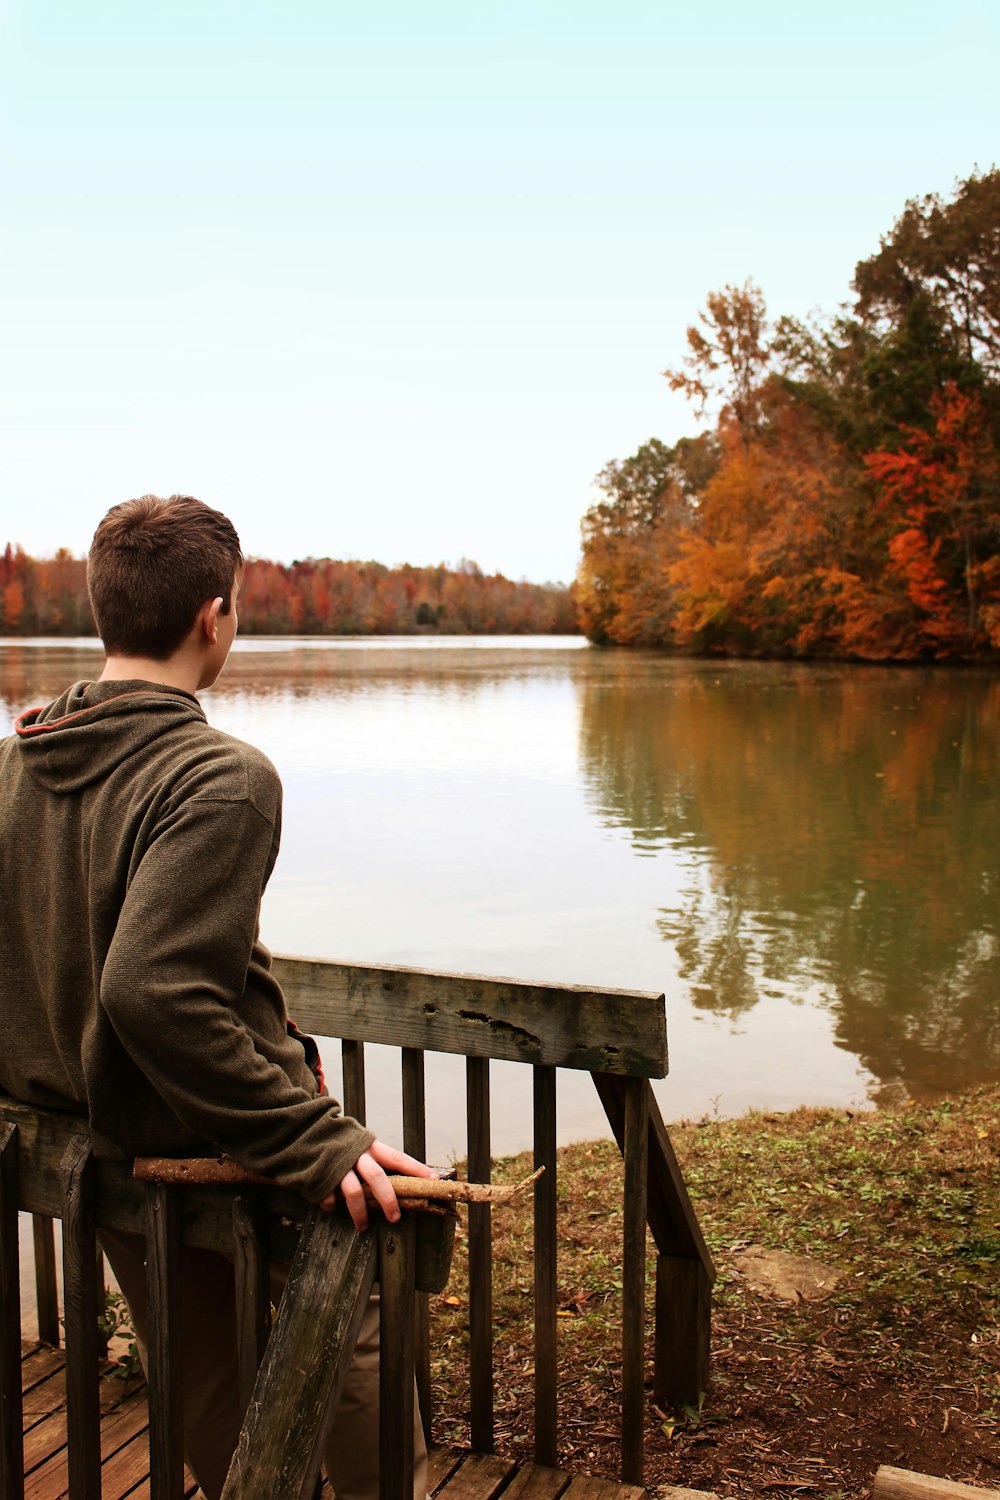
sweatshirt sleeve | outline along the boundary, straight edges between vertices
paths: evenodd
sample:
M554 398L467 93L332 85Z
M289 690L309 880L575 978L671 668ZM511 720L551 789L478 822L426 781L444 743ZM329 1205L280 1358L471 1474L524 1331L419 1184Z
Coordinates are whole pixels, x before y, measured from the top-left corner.
M274 770L273 808L261 796L186 795L163 814L133 869L101 978L100 1001L123 1046L179 1119L201 1137L217 1144L247 1169L285 1183L315 1203L331 1191L375 1137L354 1119L341 1116L335 1101L298 1086L279 1063L283 1048L297 1045L286 1037L284 1004L277 984L268 976L264 987L250 975L261 897L276 851L281 788Z

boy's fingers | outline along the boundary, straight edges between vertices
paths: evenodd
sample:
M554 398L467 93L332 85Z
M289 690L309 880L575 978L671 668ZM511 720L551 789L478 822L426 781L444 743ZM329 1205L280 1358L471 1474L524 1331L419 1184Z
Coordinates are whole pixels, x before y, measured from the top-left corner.
M355 1171L369 1190L389 1222L394 1223L400 1219L400 1212L394 1191L382 1167L369 1152L364 1152L355 1165Z
M433 1177L438 1175L424 1163L405 1153L376 1140L369 1149L367 1154L384 1169L394 1173L424 1177Z
M360 1231L365 1230L368 1226L368 1216L364 1190L356 1172L352 1170L347 1173L340 1183L340 1190L349 1213L356 1228Z
M368 1228L368 1215L365 1193L365 1188L382 1210L389 1222L397 1223L401 1215L395 1193L387 1177L385 1169L398 1174L432 1178L437 1176L436 1172L412 1156L390 1147L376 1140L367 1151L361 1154L353 1169L346 1174L336 1191L327 1195L320 1203L321 1210L332 1211L341 1195L357 1230Z

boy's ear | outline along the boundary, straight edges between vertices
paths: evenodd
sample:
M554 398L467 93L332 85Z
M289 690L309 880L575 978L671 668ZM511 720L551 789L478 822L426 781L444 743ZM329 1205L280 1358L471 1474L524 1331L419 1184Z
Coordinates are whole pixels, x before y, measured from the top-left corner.
M217 641L217 623L219 614L224 603L224 599L220 596L204 603L198 613L197 622L201 634L208 644L214 645Z

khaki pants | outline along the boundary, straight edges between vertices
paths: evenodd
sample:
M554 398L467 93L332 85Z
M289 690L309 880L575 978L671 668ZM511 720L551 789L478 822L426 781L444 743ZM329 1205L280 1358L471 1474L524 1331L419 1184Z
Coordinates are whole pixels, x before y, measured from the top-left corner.
M219 1253L183 1246L181 1274L181 1328L185 1457L207 1500L219 1500L241 1425L236 1354L235 1284L233 1262ZM373 1296L365 1313L355 1352L324 1449L325 1468L338 1500L378 1500L379 1325L377 1296ZM100 1230L101 1243L130 1310L141 1353L145 1362L147 1323L145 1239L131 1234ZM414 1398L414 1500L426 1500L426 1450L417 1406ZM287 1268L272 1266L272 1297L277 1303L284 1288Z

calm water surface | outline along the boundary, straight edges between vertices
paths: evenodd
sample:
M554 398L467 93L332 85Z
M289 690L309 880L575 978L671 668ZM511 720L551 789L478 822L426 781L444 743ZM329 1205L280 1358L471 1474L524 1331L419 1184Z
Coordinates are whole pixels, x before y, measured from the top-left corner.
M279 768L286 789L282 854L264 902L263 937L277 951L665 991L672 1073L657 1089L666 1117L812 1104L864 1105L885 1097L918 1096L1000 1077L1000 805L995 772L1000 680L983 672L686 661L594 650L575 640L242 640L205 708L214 724L261 746ZM0 705L4 718L101 669L95 643L0 643ZM446 1059L429 1082L431 1156L463 1152L464 1089L460 1062ZM528 1070L495 1064L494 1150L506 1153L529 1143ZM368 1118L390 1139L398 1132L396 1059L372 1048ZM605 1132L587 1077L567 1084L560 1097L561 1139Z

